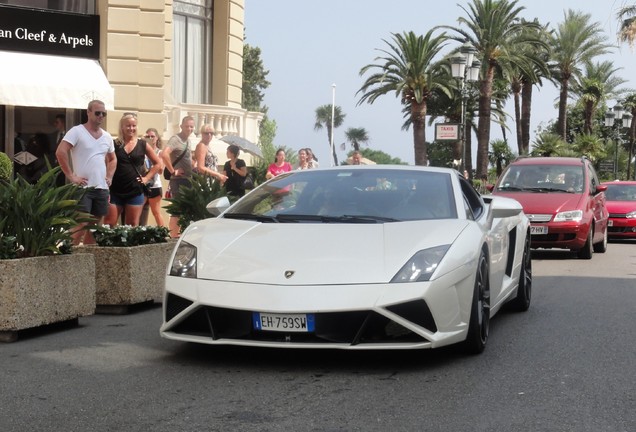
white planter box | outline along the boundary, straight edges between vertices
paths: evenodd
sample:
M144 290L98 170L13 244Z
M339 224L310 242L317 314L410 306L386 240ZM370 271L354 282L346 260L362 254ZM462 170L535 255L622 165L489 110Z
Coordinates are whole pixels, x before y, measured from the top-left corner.
M84 253L74 253L67 255L61 255L5 260L0 260L0 341L13 341L17 339L17 331L67 321L94 314L96 305L95 286L95 268L93 255Z
M165 280L167 265L175 245L175 241L164 243L127 247L110 247L92 246L81 248L94 255L95 259L95 278L97 313L127 313L130 306L146 303L161 302Z

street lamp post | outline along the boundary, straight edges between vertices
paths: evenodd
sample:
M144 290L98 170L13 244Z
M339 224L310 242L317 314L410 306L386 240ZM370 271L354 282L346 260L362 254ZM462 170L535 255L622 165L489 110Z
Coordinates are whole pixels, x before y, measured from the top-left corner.
M611 111L609 109L605 115L605 127L613 128L616 121L618 120L622 121L615 139L615 149L614 172L614 178L618 180L618 149L619 143L622 143L621 128L629 129L632 121L632 114L623 111L623 106L618 102ZM632 163L629 159L627 163Z
M332 85L332 90L331 123L330 146L331 155L330 156L331 162L330 166L334 166L335 162L334 153L334 130L335 108L335 101L336 85L334 82Z
M466 106L469 94L466 82L473 82L478 81L481 64L479 60L473 58L478 50L467 41L460 48L460 54L451 58L451 71L453 78L458 79L460 83L461 105L461 125L460 129L461 155L460 172L463 172L465 168L466 154Z

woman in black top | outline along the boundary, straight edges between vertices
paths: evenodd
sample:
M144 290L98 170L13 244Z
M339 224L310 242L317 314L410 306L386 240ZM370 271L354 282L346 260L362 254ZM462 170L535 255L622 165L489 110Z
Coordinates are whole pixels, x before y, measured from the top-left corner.
M117 165L110 188L110 206L109 213L103 222L111 226L117 224L121 214L125 211L125 224L135 226L139 224L139 220L145 201L143 185L153 180L154 176L161 168L160 160L152 148L146 141L137 138L137 116L133 113L125 113L120 120L119 135L115 142L115 152L117 159ZM149 158L153 165L150 170L144 173L145 156Z
M230 145L227 149L226 153L228 160L224 165L224 172L227 177L227 179L224 184L228 194L242 197L245 193L244 181L248 173L246 164L244 160L238 158L240 148L235 145Z

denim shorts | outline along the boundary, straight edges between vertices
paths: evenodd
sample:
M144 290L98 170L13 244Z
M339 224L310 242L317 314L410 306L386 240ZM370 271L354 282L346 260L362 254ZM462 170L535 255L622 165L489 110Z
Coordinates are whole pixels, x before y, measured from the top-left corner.
M143 193L130 197L125 198L116 194L111 193L110 198L110 203L118 206L123 207L127 205L140 206L145 203L145 196Z

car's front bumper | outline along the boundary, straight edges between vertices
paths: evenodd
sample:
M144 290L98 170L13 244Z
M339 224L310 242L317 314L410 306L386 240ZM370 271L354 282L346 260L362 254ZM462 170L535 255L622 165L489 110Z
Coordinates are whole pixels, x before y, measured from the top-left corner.
M385 349L432 348L464 341L467 332L474 281L474 271L465 267L434 281L417 283L326 286L276 286L167 277L163 308L164 321L160 331L162 336L169 339L209 344L296 348ZM282 314L313 314L315 318L315 332L260 331L255 329L252 320L252 311Z
M608 224L608 236L612 238L636 238L636 219L632 218L620 217L609 217Z
M531 247L536 248L555 248L575 250L581 249L586 243L590 225L574 222L550 222L546 223L532 223L531 227L543 227L547 228L547 234L531 234Z

